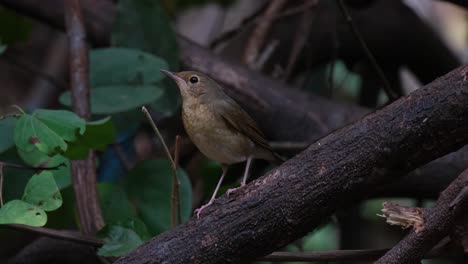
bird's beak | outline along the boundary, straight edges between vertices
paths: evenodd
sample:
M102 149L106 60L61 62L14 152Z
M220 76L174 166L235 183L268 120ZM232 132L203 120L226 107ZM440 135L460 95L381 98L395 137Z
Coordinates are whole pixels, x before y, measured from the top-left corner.
M179 86L185 83L185 81L176 74L176 73L162 69L159 70L165 75L174 80Z

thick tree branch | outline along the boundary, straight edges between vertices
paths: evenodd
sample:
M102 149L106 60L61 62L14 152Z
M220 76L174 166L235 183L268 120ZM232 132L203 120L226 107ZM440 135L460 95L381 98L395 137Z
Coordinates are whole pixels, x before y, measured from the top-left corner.
M468 142L468 65L453 71L412 94L396 101L382 110L367 116L358 122L337 131L311 145L308 149L262 177L252 182L230 197L222 196L211 207L207 208L206 215L200 219L192 219L187 223L157 237L123 258L119 259L116 263L235 263L265 255L299 238L317 226L338 208L364 196L369 190L430 160L459 148Z
M65 3L65 17L69 47L70 61L70 80L72 103L72 108L75 113L88 121L91 115L90 110L89 85L88 72L88 49L86 39L86 34L81 11L80 0L67 0ZM104 222L98 198L96 187L96 177L95 154L90 150L88 157L84 160L72 161L71 165L73 185L81 224L82 232L88 235L95 233L104 226Z
M428 208L424 210L424 222L418 225L418 229L413 229L408 235L382 257L376 263L380 264L405 263L419 263L423 256L427 252L433 247L454 228L456 220L467 207L467 199L462 200L454 207L451 206L452 202L456 199L464 187L468 185L468 168L445 190L441 194L434 207Z

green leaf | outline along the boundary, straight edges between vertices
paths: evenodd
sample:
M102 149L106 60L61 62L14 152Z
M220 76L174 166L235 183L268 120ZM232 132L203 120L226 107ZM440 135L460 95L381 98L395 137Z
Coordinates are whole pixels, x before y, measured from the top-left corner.
M26 152L31 152L35 150L35 146L40 151L47 154L51 155L56 153L60 151L66 151L67 145L63 139L46 125L42 122L33 116L28 114L24 114L18 119L15 130L14 139L16 146L20 149Z
M0 138L0 153L4 152L10 148L14 145L13 134L14 136L14 130L16 122L16 118L5 118L7 119L0 120L0 135L2 135ZM0 49L0 53L1 55L1 51ZM1 50L1 45L0 48Z
M90 52L90 80L93 88L98 88L102 86L117 85L143 85L154 84L165 78L159 70L160 69L167 69L168 67L167 63L160 58L148 53L138 50L123 48L104 48L102 49L95 49Z
M62 197L53 177L52 173L49 171L44 171L39 174L33 175L26 186L22 200L29 203L37 206L37 207L46 211L52 211L58 209L62 204Z
M104 218L106 222L113 222L122 221L137 216L126 194L121 186L111 183L98 183L98 190L100 202Z
M104 231L106 233L106 237L104 239L105 244L98 250L98 254L102 256L120 256L128 253L144 243L142 239L134 230L120 226L116 225L111 225L110 227L106 227Z
M61 110L38 110L32 115L24 114L17 120L14 135L14 139L16 146L24 152L33 152L36 148L40 151L48 155L53 155L57 153L65 151L67 148L67 143L64 141L72 141L76 139L77 134L82 134L85 129L85 121L69 111Z
M118 3L117 14L111 38L111 40L114 46L133 48L143 50L149 52L165 59L169 64L170 68L174 70L178 68L179 57L178 54L178 46L176 40L175 34L170 24L170 20L166 15L161 5L160 1L148 0L120 0Z
M0 44L0 56L3 52L4 54L5 49L6 51L7 46L5 45Z
M72 142L76 140L78 135L82 135L85 131L86 127L86 121L79 117L74 113L69 111L63 110L54 110L38 109L33 113L33 117L34 116L45 124L51 129L55 132L66 141Z
M45 212L41 209L33 205L23 201L19 200L14 200L7 202L4 206L0 208L0 224L21 224L33 226L44 226L47 221L47 216Z
M89 122L86 125L86 129L85 133L81 136L74 142L69 143L68 148L64 155L71 159L82 159L86 158L88 154L90 149L94 150L101 151L105 150L108 145L115 143L116 137L116 130L112 120L109 116L100 120Z
M158 87L152 86L138 86L121 85L117 86L106 86L91 90L91 111L95 114L109 114L118 113L134 109L140 106L151 103L157 99L162 95L162 91ZM59 99L62 104L69 106L71 105L70 97L70 93L69 91L62 94Z
M71 185L72 184L71 179L71 170L70 163L69 159L66 158L60 155L56 155L49 159L47 163L47 167L53 167L60 166L60 167L53 171L53 176L56 184L59 190L61 190Z
M131 171L127 179L126 186L130 197L135 203L141 218L148 228L151 234L155 235L170 229L171 207L171 200L172 180L171 167L169 161L165 160L153 160L144 162ZM181 216L182 221L186 221L191 215L191 187L189 179L185 172L182 169L178 169L178 176L181 184L180 189Z

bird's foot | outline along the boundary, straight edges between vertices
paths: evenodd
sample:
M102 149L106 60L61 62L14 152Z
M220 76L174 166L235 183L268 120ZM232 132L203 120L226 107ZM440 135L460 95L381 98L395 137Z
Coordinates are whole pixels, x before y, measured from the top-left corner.
M230 195L230 194L234 193L239 189L244 186L245 186L245 184L241 184L241 186L235 188L231 188L227 190L227 193L226 191L228 198Z
M200 219L200 215L203 210L208 207L212 204L213 204L213 201L211 201L206 204L202 206L194 211L194 215L195 213L197 217L197 219Z

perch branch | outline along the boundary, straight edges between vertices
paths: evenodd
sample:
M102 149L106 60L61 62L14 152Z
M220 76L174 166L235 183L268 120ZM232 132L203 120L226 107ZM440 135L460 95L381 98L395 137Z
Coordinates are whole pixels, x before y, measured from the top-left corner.
M84 26L83 17L81 11L80 0L65 0L65 19L68 42L70 62L70 82L72 102L72 109L77 115L87 120L91 117L90 108L88 68L88 49L86 41L86 32ZM104 221L98 198L96 187L96 176L95 155L93 151L89 151L88 157L84 160L71 161L71 166L73 185L78 209L82 232L87 235L91 235L95 233L104 226Z
M433 159L458 149L468 142L468 66L463 66L451 72L407 96L349 126L338 130L313 144L306 150L265 175L241 188L235 194L228 197L224 195L217 199L214 204L207 208L206 215L200 219L193 218L188 222L151 240L126 256L119 259L116 263L209 263L240 262L257 258L284 246L308 233L321 223L337 209L364 197L365 193L382 184L394 180L399 176Z
M455 222L460 215L467 210L467 199L461 200L455 208L450 206L468 183L468 168L458 176L456 180L451 183L442 193L434 206L424 210L424 220L417 229L413 229L408 235L382 257L376 263L380 264L405 263L419 263L423 256L427 252L433 247L444 237L449 234L450 230L455 226Z

